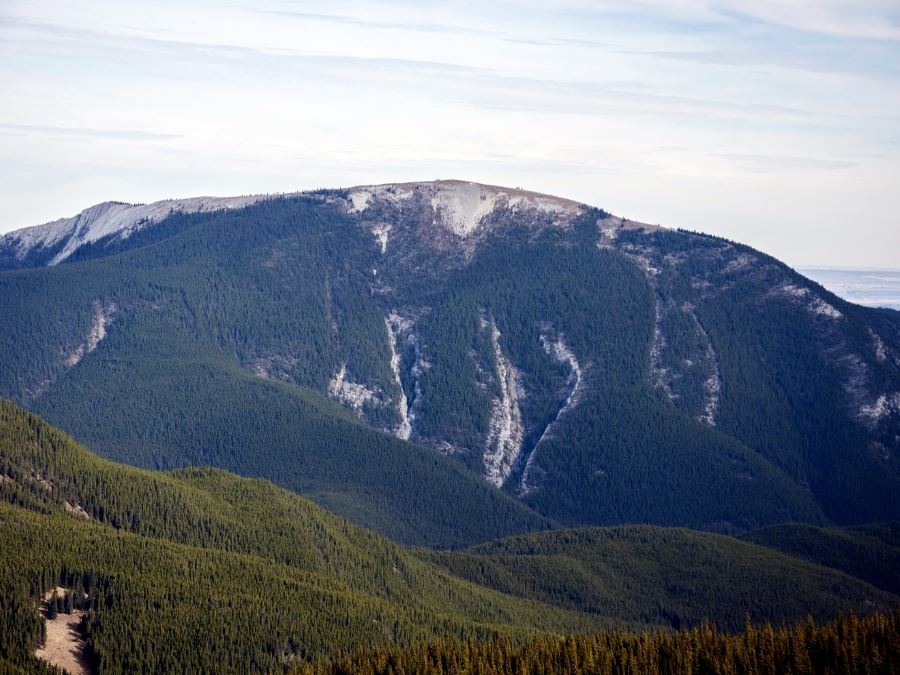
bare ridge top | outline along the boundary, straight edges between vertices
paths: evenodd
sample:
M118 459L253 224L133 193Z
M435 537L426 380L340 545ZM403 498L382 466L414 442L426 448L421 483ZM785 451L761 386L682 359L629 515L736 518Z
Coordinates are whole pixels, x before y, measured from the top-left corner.
M423 200L433 209L433 223L445 227L462 239L478 232L485 219L498 209L539 212L549 215L554 222L565 223L586 210L587 205L568 199L521 189L504 187L459 180L428 181L356 186L341 191L349 197L343 207L350 213L362 214L374 204L385 203L399 207L416 195L419 204ZM133 204L111 201L94 205L73 216L18 230L0 236L0 249L11 251L17 260L24 260L32 251L58 247L47 265L56 265L69 257L82 246L110 237L127 238L135 232L161 221L174 212L188 213L207 212L243 207L268 199L306 194L310 192L295 192L227 197L206 196L180 199L167 199L148 204Z

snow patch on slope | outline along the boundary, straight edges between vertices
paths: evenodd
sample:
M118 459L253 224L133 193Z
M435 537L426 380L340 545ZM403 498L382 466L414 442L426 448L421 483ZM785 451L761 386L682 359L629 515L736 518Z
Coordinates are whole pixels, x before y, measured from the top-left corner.
M796 299L802 302L806 310L813 315L826 317L837 320L843 317L842 313L836 308L828 303L809 289L805 287L800 287L791 283L787 283L774 290L774 294Z
M574 354L565 342L561 334L553 341L541 334L540 339L545 352L558 362L568 365L570 372L568 383L570 391L563 407L558 413L557 418L575 406L581 393L582 381L582 369Z
M459 237L464 239L478 232L487 218L500 208L515 211L530 211L554 215L556 223L565 223L583 211L583 206L573 201L516 189L512 189L454 180L422 183L392 184L352 188L349 192L350 203L347 210L351 213L362 213L380 201L396 206L405 202L415 195L421 196L434 212L433 224L439 224Z
M486 479L495 486L501 487L512 470L521 452L524 435L521 411L519 405L519 393L518 374L515 368L508 361L502 351L499 341L501 333L492 319L488 324L496 365L496 375L501 395L493 399L488 431L486 438L484 457L484 474Z
M484 190L479 184L466 183L450 189L438 190L431 198L431 205L436 214L440 215L444 224L453 232L460 237L466 237L477 229L485 217L492 213L497 203L498 195Z
M882 419L892 414L900 414L900 392L896 392L892 394L882 394L873 402L860 405L859 418L870 425L875 425Z
M66 259L82 246L110 236L115 236L125 239L135 232L160 221L175 212L189 213L206 212L243 207L273 196L264 195L231 197L201 197L182 199L164 200L149 204L136 205L117 202L105 202L86 209L74 217L66 218L12 232L3 236L0 241L12 247L18 260L24 259L32 249L51 247L65 242L60 251L52 258L49 265L55 265Z
M203 197L164 200L148 204L131 204L119 202L105 202L91 207L72 217L59 219L45 224L22 229L0 236L0 249L11 250L17 260L24 260L32 250L60 248L48 265L56 265L68 258L82 246L109 237L126 239L135 232L159 222L175 212L188 213L207 212L244 207L263 200L308 193L294 193L224 197ZM345 207L349 213L362 213L378 202L400 205L415 195L423 196L434 212L434 224L440 224L463 238L473 234L495 209L526 210L554 215L556 223L563 223L582 212L584 206L570 200L524 191L453 180L353 187L347 193L349 200ZM387 243L388 229L373 230L384 253Z
M658 298L656 299L654 333L650 351L650 379L654 387L661 389L671 402L677 402L680 396L677 390L679 382L689 370L696 367L705 368L706 375L702 383L702 406L694 418L699 422L711 426L716 426L716 416L719 407L721 388L721 380L717 356L709 336L697 317L693 307L689 303L685 303L679 308L670 303L664 307ZM686 315L693 324L699 349L677 363L665 362L669 345L663 327L663 318L674 312L680 312Z
M580 399L583 387L583 370L576 357L565 341L563 335L558 335L554 341L542 333L540 339L544 351L558 362L566 364L570 371L566 384L568 391L564 404L544 430L528 457L524 467L518 491L520 495L527 495L535 488L530 479L531 467L538 448L543 440L553 431L561 417L576 406Z
M870 328L869 327L868 331L872 340L874 353L876 358L879 363L883 363L887 361L887 356L888 356L886 347L881 337Z
M352 213L357 213L365 210L367 207L373 193L367 190L358 190L350 193L351 205L349 211Z
M345 362L329 382L328 389L329 396L348 406L358 413L362 412L363 405L378 400L378 394L364 385L347 380L347 366Z
M380 223L372 226L372 232L380 246L381 253L384 254L387 248L389 234L392 228L391 224Z
M391 369L394 375L395 381L400 393L397 405L400 421L394 432L396 436L404 440L408 440L412 433L412 422L410 416L409 403L402 383L400 367L400 356L397 350L397 346L404 331L411 327L411 323L392 311L385 320L391 355Z
M693 318L699 332L706 344L705 353L706 360L711 366L711 372L703 384L704 396L703 412L697 418L699 422L712 426L716 425L715 417L718 410L721 388L721 381L717 357L708 334L700 323L695 314L691 310L690 314Z
M111 323L113 317L117 309L116 303L109 303L102 305L98 300L94 304L94 314L91 327L85 342L77 346L68 356L65 361L67 367L73 367L79 363L85 355L93 352L101 341L105 338L107 326Z
M351 188L349 192L350 204L347 210L351 213L361 213L368 209L377 201L383 201L393 205L398 205L407 200L414 194L412 184L386 184L382 185L362 186Z
M658 297L655 302L655 318L653 338L650 350L650 368L651 380L654 386L662 389L669 399L674 401L676 397L670 386L669 381L671 373L669 369L663 365L662 360L663 353L667 346L666 338L662 330L663 311Z

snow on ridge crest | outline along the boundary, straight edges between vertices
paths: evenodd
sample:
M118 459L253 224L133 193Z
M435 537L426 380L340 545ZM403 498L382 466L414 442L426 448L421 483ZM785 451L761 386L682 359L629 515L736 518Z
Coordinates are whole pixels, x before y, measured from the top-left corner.
M148 204L134 204L111 201L94 205L73 216L13 231L0 236L0 244L12 250L18 260L24 260L32 250L63 245L48 264L52 266L64 261L82 246L110 236L116 236L125 239L135 232L161 221L174 212L186 213L207 212L244 207L267 199L308 194L303 192L225 197L201 197L162 200ZM478 231L484 220L498 208L534 211L551 214L558 223L566 223L584 210L585 206L571 200L526 191L455 180L443 180L431 182L388 184L349 188L347 212L362 213L378 200L399 204L418 194L424 194L434 213L434 222L441 224L463 239ZM373 232L384 252L386 248L388 230L383 228Z
M23 259L33 248L54 246L65 240L62 248L48 264L52 266L64 261L82 246L113 235L125 238L148 225L158 223L174 212L186 213L207 212L243 207L277 195L253 195L232 197L201 197L164 200L148 204L130 204L119 202L104 202L88 208L73 217L59 219L45 224L26 228L9 233L0 238L13 244L18 260Z
M349 192L350 205L347 210L352 213L362 213L371 206L375 199L398 205L417 194L422 195L433 211L435 224L439 223L461 238L465 238L477 232L486 218L499 208L536 211L553 215L558 222L566 222L581 213L584 207L576 202L561 198L520 190L454 180L423 183L389 184L351 188Z

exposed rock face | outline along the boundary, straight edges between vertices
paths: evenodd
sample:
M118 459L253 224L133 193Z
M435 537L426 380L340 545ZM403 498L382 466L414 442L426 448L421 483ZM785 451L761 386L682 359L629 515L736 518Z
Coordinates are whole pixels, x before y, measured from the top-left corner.
M781 295L785 297L793 299L804 307L804 309L814 315L826 317L832 319L839 319L843 317L842 313L832 305L819 296L809 288L799 286L793 283L784 283L772 291L772 295Z
M702 340L707 345L703 355L707 366L708 374L703 384L704 396L702 411L697 420L710 426L715 426L715 419L719 404L719 398L721 387L721 382L716 355L708 335L696 318L692 313Z
M895 415L900 413L900 392L895 392L891 394L884 393L880 394L874 402L868 403L864 403L860 406L859 415L860 419L870 425L875 425L881 420L891 415Z
M55 265L65 260L81 247L108 237L126 238L135 232L159 222L175 212L189 213L238 208L272 197L266 195L231 197L201 197L185 199L164 200L148 204L130 204L119 202L105 202L86 209L74 217L64 218L48 223L11 232L0 237L0 250L11 250L16 259L22 260L34 249L58 249L46 264Z
M350 188L348 212L360 214L384 208L403 209L423 208L430 214L432 223L461 240L479 236L489 229L491 221L500 212L520 215L540 214L556 226L564 226L584 210L584 206L573 201L516 189L511 189L460 181L447 180L424 183L391 184ZM385 251L390 226L373 226L373 231Z
M545 428L526 459L520 480L518 490L519 496L526 496L536 488L532 472L533 462L542 442L553 433L560 419L577 405L583 392L584 386L584 370L575 355L566 343L563 335L558 334L550 338L546 333L542 333L540 338L544 351L556 361L569 367L569 375L566 382L566 391L564 403L553 419Z
M522 414L519 406L520 388L517 370L508 360L500 345L501 334L493 320L485 323L484 327L490 330L491 343L495 362L495 374L500 393L492 402L488 433L485 441L484 460L484 475L487 480L498 487L503 485L517 462L522 448L523 430Z
M117 309L115 303L102 304L97 300L94 304L94 314L90 330L84 342L78 345L65 359L65 365L71 368L78 364L85 355L93 352L101 341L105 338L107 326L111 323Z
M401 340L404 330L408 330L412 325L410 321L405 320L393 311L385 320L391 356L391 370L400 393L397 402L397 409L400 422L394 431L395 435L404 440L408 440L412 433L412 423L409 408L409 403L403 385L401 374L401 361L396 344Z
M291 373L297 366L299 362L297 358L289 355L275 354L269 354L267 355L254 355L249 357L244 364L248 369L256 375L268 379L286 381L291 382Z
M379 400L379 393L360 383L349 381L347 377L347 364L344 363L328 384L328 395L350 408L361 415L366 404L373 403Z

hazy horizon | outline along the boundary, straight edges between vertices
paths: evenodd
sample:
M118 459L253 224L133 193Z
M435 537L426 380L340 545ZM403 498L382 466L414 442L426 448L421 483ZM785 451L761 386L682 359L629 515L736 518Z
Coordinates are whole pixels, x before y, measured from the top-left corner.
M810 267L808 268L798 268L797 271L819 283L830 291L850 302L871 307L881 307L900 310L900 269L851 269L839 267Z

